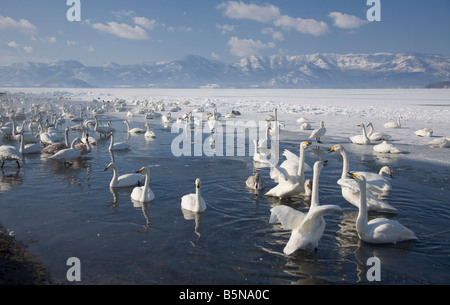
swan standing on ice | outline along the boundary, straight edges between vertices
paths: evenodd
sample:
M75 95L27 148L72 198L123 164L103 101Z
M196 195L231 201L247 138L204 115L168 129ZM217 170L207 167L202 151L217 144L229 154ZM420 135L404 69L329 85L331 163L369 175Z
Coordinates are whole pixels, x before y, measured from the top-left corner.
M403 118L400 114L397 119L397 122L389 122L385 124L384 125L385 128L401 128L401 119Z
M257 171L253 176L248 177L247 181L246 179L246 184L247 188L248 188L255 191L259 191L264 189L265 187L265 182L261 176Z
M381 244L394 243L410 240L416 240L417 238L412 231L395 220L391 220L383 218L377 218L368 222L368 216L366 194L366 179L362 176L356 175L353 176L361 191L360 196L359 212L356 224L356 227L359 238L365 242L375 244Z
M116 143L115 144L114 137L114 133L112 132L111 131L110 136L111 137L110 142L109 151L119 151L128 150L130 149L130 145L129 144L124 142Z
M324 214L330 212L341 212L342 210L338 205L319 205L319 179L321 170L327 163L318 161L314 165L313 188L310 208L307 214L302 213L287 206L279 206L272 208L269 223L274 223L278 218L284 230L292 230L290 238L283 251L287 256L299 249L304 249L310 245L317 251L319 242L323 235L325 229L326 223L323 217Z
M118 188L136 186L140 186L144 184L145 182L145 175L141 174L133 173L121 175L119 177L119 173L116 165L112 162L106 167L105 171L110 170L108 169L113 169L113 175L112 179L110 183L110 188Z
M2 163L1 167L3 170L4 164L7 161L16 161L18 168L20 168L20 163L18 161L23 160L23 156L20 152L19 150L12 146L6 145L0 145L0 160Z
M367 137L366 129L364 124L359 124L358 127L362 127L362 133L363 134L350 137L350 139L354 144L363 145L368 145L370 144L370 140L368 136Z
M147 131L146 130L139 128L130 128L129 122L125 120L125 121L122 123L127 125L127 131L128 133L133 135L134 134L143 134Z
M393 145L389 143L386 142L388 141L383 141L383 142L377 145L373 146L373 151L379 153L385 153L398 154L402 152Z
M433 130L429 128L425 128L420 130L415 131L416 136L423 137L432 137L433 134Z
M196 191L195 193L184 195L181 200L181 207L186 210L196 213L201 213L205 211L207 206L205 201L201 195L201 183L200 179L196 179L195 183Z
M370 121L367 125L367 126L369 129L367 133L368 138L369 136L370 141L376 141L387 140L391 139L391 136L383 133L375 132L374 133L374 128L372 123Z
M148 168L144 167L135 173L144 173L145 175L145 182L144 186L134 188L131 194L131 199L140 203L149 202L155 199L155 195L149 187L150 177L150 172Z
M323 143L320 140L320 138L324 136L326 133L326 128L324 126L324 121L321 121L320 126L318 129L313 130L309 138L312 139L316 139L317 143Z
M343 168L342 172L341 177L337 182L341 187L341 192L343 197L350 203L356 207L359 207L359 196L360 190L358 186L354 180L350 178L346 178L349 172L349 164L347 154L343 146L339 144L334 146L330 150L330 152L339 152L343 159ZM387 212L394 213L398 210L387 203L377 198L371 191L367 190L368 210L372 211Z
M62 150L56 153L52 156L51 155L50 159L61 161L63 161L67 163L74 160L79 158L81 155L80 151L79 151L75 148L75 144L81 140L77 138L73 140L73 141L70 148Z

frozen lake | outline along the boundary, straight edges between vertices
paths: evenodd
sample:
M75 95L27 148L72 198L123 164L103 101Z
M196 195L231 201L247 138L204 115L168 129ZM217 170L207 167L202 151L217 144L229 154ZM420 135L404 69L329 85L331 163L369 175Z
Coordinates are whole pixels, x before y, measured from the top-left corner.
M99 140L90 155L68 167L43 155L27 155L19 172L14 162L6 162L0 181L0 224L28 246L29 251L48 267L56 283L71 284L66 280L67 258L78 257L82 263L81 284L346 284L369 283L366 277L368 259L375 256L381 260L381 284L450 284L449 244L450 150L445 148L431 148L427 143L443 136L450 136L450 90L220 90L68 89L2 89L11 94L14 107L28 110L31 104L60 106L65 105L71 109L101 106L101 101L126 100L126 108L135 114L127 118L127 111L118 112L111 109L98 117L103 122L111 121L116 141L129 143L132 150L114 153L114 160L121 173L135 172L145 165L151 169L150 186L156 197L154 201L138 206L130 200L131 187L113 192L108 186L113 172L104 170L113 157L108 153L109 139L101 139L91 130L89 134ZM288 149L297 154L299 143L308 139L311 131L301 130L296 119L306 117L314 128L323 120L328 131L319 145L314 142L306 152L306 162L312 167L315 161L327 159L328 165L322 171L320 179L320 204L338 204L344 212L326 215L326 228L316 254L310 249L298 251L287 257L282 251L291 234L278 224L269 224L270 208L282 204L307 212L310 199L299 196L281 201L263 195L276 185L269 177L269 167L255 168L250 153L243 156L190 156L174 157L171 146L178 133L163 125L160 118L146 119L144 114L138 112L146 102L164 102L163 115L178 104L180 110L171 114L174 119L198 107L211 112L216 108L224 116L232 110L242 112L240 117L222 120L262 121L277 108L281 124L280 151ZM390 245L370 245L359 240L355 227L358 210L344 199L336 182L341 177L342 161L340 154L327 152L334 144L343 144L348 152L351 171L361 170L375 172L387 164L393 172L392 192L384 199L399 210L397 214L369 213L369 217L385 217L397 220L414 232L419 240ZM378 154L373 152L374 143L364 146L352 144L348 137L362 133L359 124L373 123L375 130L392 136L391 143L401 150L401 154ZM198 177L202 179L202 193L208 209L200 215L188 215L181 210L181 196L195 191L194 181ZM245 181L257 169L266 182L266 189L257 196L245 188ZM124 119L129 120L131 126L142 128L147 122L156 135L156 140L146 140L143 135L128 136ZM413 132L424 127L432 128L434 133L432 138L419 138ZM397 119L402 114L402 129L384 129L383 124ZM199 140L206 141L211 135L205 129ZM6 103L3 97L1 115L7 114ZM82 135L78 132L69 132L70 140ZM78 124L67 120L62 127ZM18 145L5 140L7 144Z

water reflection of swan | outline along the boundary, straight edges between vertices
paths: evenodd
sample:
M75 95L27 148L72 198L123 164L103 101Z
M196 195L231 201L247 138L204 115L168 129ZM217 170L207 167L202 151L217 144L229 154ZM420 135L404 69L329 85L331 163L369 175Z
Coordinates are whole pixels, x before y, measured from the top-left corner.
M384 218L376 218L368 222L366 192L366 179L362 176L354 174L354 178L358 185L361 191L360 196L359 212L356 225L358 235L364 242L377 244L394 243L417 239L417 238L412 231L401 224L397 221Z
M154 200L155 196L151 189L149 188L150 176L150 171L148 168L144 167L135 173L144 173L146 177L144 186L140 187L135 187L132 192L131 195L131 199L138 202L148 202Z
M283 250L285 254L289 255L293 253L298 249L304 249L311 245L317 252L318 244L324 232L326 223L323 217L324 213L342 211L340 207L336 205L319 205L319 180L320 172L326 163L318 161L314 166L313 188L310 208L307 214L302 213L287 206L278 206L271 209L271 216L269 222L274 223L276 219L280 220L281 224L284 229L292 230L291 236L287 244Z
M183 196L181 200L181 205L182 209L183 209L197 213L201 213L205 211L207 206L206 207L206 203L201 194L201 183L200 179L196 179L195 183L196 191L195 193L188 194Z
M24 178L19 175L19 168L17 168L16 172L13 174L7 174L3 171L2 170L2 175L0 177L0 194L8 191L15 187L19 186L19 185L23 184L23 179Z
M145 231L149 228L150 224L150 218L148 212L148 208L150 204L149 202L143 202L137 201L132 199L133 207L142 209L142 212L146 221Z

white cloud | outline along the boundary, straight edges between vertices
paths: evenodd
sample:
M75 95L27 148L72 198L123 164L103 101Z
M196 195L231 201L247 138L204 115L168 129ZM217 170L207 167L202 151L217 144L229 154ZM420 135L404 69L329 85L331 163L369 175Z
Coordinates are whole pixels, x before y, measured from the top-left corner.
M338 12L330 12L328 16L333 20L333 25L336 27L346 29L353 29L358 28L365 24L366 24L370 21L364 20L352 15L345 14Z
M72 46L79 45L79 42L75 41L67 40L66 43L68 46Z
M232 25L225 24L223 25L216 24L216 28L221 30L222 32L222 34L227 34L225 33L231 32L233 31L235 27Z
M219 58L221 57L214 52L211 53L212 58L216 59L217 60L221 59Z
M144 29L137 25L133 27L127 24L121 23L109 22L105 25L100 23L94 24L91 26L99 31L108 33L122 38L136 40L146 40L150 39L150 38Z
M281 17L274 21L274 26L281 27L285 29L294 29L301 33L306 34L310 34L314 36L320 36L328 33L329 31L328 25L325 22L321 21L320 22L313 19L309 19L295 18L285 15L281 16Z
M21 19L18 21L14 19L13 18L0 16L0 30L10 29L17 30L27 33L37 33L38 28L28 21L24 19Z
M47 40L49 43L56 43L56 37L52 36L53 37L48 37Z
M9 42L8 45L9 47L18 48L20 45L17 43L13 41Z
M34 52L33 51L33 48L30 46L26 46L23 48L25 52L30 53Z
M261 22L269 22L279 17L280 16L280 12L279 8L273 5L269 5L259 6L255 4L246 4L241 1L228 1L217 6L216 9L224 9L224 15L232 19L249 19Z
M157 25L157 24L156 20L151 20L145 17L133 17L135 18L133 20L135 24L140 26L144 28L149 30L153 30Z
M254 55L258 54L261 49L274 48L275 44L272 42L265 44L259 40L255 41L251 39L240 39L236 37L232 37L227 44L230 48L230 54L241 57L250 55Z
M285 40L285 38L282 32L278 31L276 31L272 28L266 28L262 29L262 34L270 34L274 40L283 41Z

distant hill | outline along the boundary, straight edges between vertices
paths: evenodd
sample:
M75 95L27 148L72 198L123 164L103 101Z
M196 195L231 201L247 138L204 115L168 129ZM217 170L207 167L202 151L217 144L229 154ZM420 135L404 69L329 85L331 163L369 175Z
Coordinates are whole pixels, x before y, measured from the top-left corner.
M426 85L425 88L432 89L449 89L450 87L450 81L446 81L444 82L440 82Z
M74 87L78 88L105 87L175 88L347 88L424 88L427 84L444 83L450 81L450 57L446 56L409 53L344 54L322 53L306 55L290 56L275 55L270 57L256 56L243 57L231 64L209 59L194 55L190 55L180 60L155 62L132 65L121 65L110 62L95 67L85 66L77 61L57 61L53 63L22 63L0 66L0 87L59 87L63 88Z

